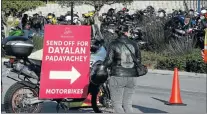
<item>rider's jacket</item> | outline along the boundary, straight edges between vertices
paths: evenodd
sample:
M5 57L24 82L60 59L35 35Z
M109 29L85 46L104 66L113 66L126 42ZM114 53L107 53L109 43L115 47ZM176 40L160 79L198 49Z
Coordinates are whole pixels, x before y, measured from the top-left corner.
M129 48L136 57L141 64L141 54L137 44L133 41L128 38L127 36L123 35L121 36L110 43L110 44L107 51L107 55L104 62L103 61L103 66L104 66L111 69L111 74L112 76L125 77L136 77L137 75L137 74L133 60L130 52L123 43L120 42L124 42Z
M202 21L201 19L201 29L203 29L207 28L207 19L203 19Z

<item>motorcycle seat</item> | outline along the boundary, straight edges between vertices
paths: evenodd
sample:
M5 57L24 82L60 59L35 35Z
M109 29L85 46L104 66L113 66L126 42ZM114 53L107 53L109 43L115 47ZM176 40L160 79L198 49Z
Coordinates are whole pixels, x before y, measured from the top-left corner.
M4 45L9 41L26 41L30 39L24 36L10 36L5 38L2 40L2 45Z
M42 62L41 60L29 59L30 62L38 66L41 66Z

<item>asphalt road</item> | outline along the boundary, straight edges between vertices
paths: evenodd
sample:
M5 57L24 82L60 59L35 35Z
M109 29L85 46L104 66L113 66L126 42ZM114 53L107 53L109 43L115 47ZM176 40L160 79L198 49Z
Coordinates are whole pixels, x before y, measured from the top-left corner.
M137 113L206 113L206 78L204 77L196 77L180 76L180 84L182 100L188 106L170 106L163 104L169 100L171 92L172 80L173 76L171 75L165 75L149 73L147 75L138 79L136 91L133 102L134 111ZM9 79L3 75L2 77L3 83L2 105L3 105L3 101L6 90L15 82L13 80ZM56 104L52 102L45 102L44 105L42 112L45 113L54 113L56 112L55 108ZM92 112L92 109L88 108L90 109L70 110L67 112L71 113L83 113ZM2 70L3 74L6 69L3 65ZM5 112L2 106L2 112L5 113ZM11 75L15 77L14 73Z

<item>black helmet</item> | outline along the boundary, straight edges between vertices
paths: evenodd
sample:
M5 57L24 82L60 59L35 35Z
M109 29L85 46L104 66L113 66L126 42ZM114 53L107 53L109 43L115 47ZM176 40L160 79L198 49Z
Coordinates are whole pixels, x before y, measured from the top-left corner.
M108 73L106 68L102 65L97 65L96 67L95 65L95 70L93 75L91 75L91 79L90 80L93 84L98 85L100 85L106 82L108 78Z
M125 21L130 21L131 20L131 16L129 15L125 15L124 19L125 17Z
M124 25L126 24L122 25L121 25L117 27L116 32L121 33L128 32L129 30L129 29L128 25Z
M111 8L110 8L107 13L108 16L112 16L115 12L115 9Z
M149 12L153 13L155 11L154 7L150 6L147 6L146 11Z
M119 25L116 29L115 32L116 32L118 36L124 35L126 31L127 33L129 30L129 29L128 25L124 24L123 25Z
M158 12L161 12L166 13L166 11L164 9L160 8L159 7Z

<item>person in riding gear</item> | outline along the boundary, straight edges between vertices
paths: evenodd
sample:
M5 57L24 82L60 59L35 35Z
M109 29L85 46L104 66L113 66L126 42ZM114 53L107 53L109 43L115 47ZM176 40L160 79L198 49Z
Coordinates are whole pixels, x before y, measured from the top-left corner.
M108 16L112 17L115 13L115 9L111 8L110 8L107 13L107 17Z
M190 9L188 13L188 14L190 17L194 17L195 13L196 12L192 9Z
M104 70L106 72L106 68L110 69L111 73L110 71L111 76L109 80L110 93L113 106L115 113L133 113L132 103L133 99L132 97L135 91L135 89L137 81L137 75L138 75L135 68L135 63L134 63L130 52L126 46L127 45L134 55L136 55L137 60L141 63L141 54L138 46L136 42L133 41L128 38L129 32L129 27L126 25L120 25L116 31L118 35L118 38L111 42L107 50L107 55L103 63L100 68L103 70L97 71L97 77L100 77L99 74L103 74ZM105 78L103 77L103 79L107 79ZM105 75L100 75L103 76Z
M54 25L55 24L57 24L57 20L54 13L49 13L47 17L48 24L49 23Z
M160 8L159 10L158 8L158 17L161 18L165 18L166 16L166 11L165 10Z
M128 13L129 12L129 8L128 10L125 6L122 10L124 13Z
M148 16L152 15L156 12L155 11L154 7L150 6L147 6L146 11L146 12Z
M21 22L22 24L22 30L24 31L24 35L25 37L29 37L30 21L29 23L28 15L26 14L24 14Z
M22 29L26 29L26 24L27 24L29 20L28 19L28 15L26 14L24 14L21 21L22 25Z
M40 20L42 21L40 21L41 27L41 31L45 30L44 29L44 25L46 24L46 20L44 16L43 16L41 11L39 12L38 12Z
M203 29L207 28L207 10L206 9L202 9L201 12L200 17L201 29Z

